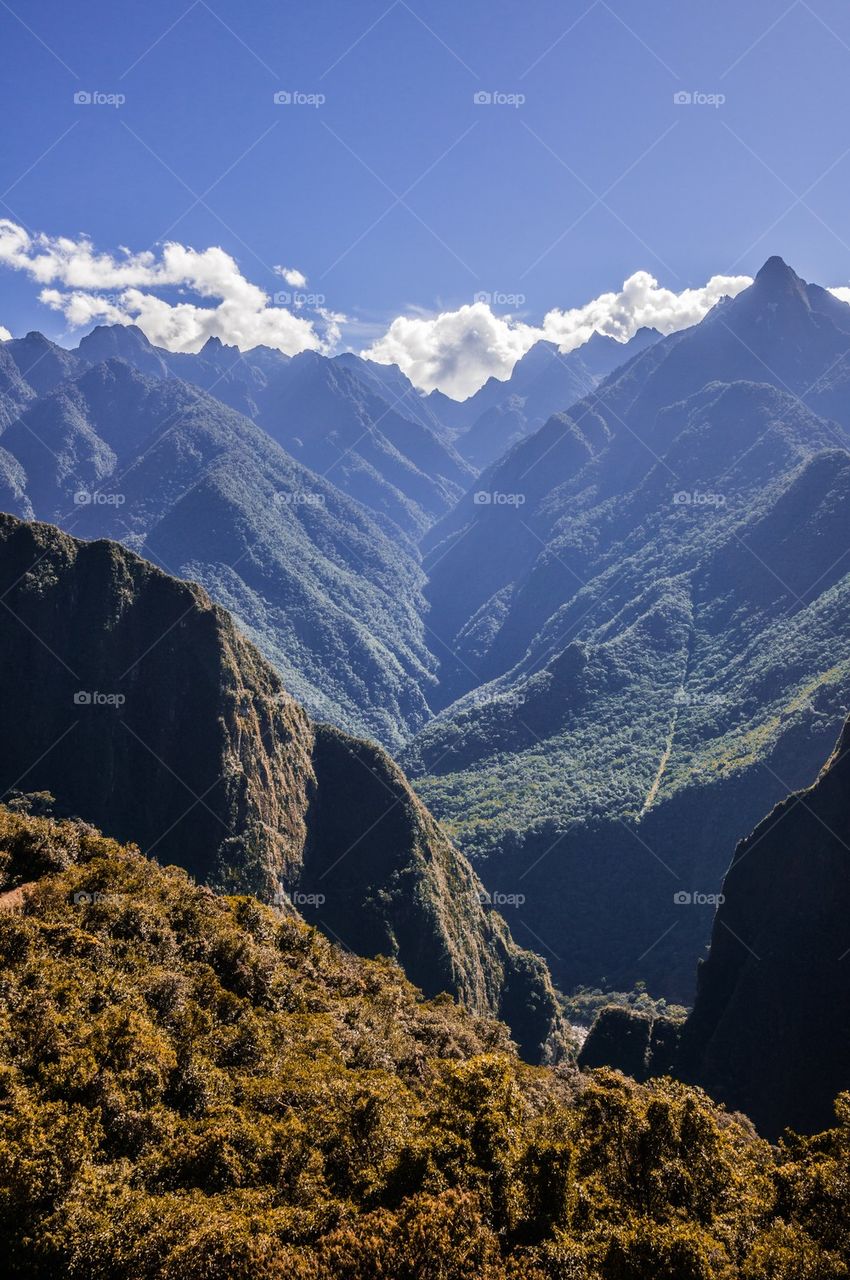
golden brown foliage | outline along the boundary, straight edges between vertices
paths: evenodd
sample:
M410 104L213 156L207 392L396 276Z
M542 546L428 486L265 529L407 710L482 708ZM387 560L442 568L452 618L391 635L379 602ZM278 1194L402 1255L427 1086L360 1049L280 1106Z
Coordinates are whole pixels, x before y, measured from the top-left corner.
M446 997L426 1002L391 963L347 956L317 932L245 898L220 899L175 868L160 868L77 823L57 823L0 810L0 848L6 889L34 881L0 916L0 1241L10 1275L98 1280L568 1280L833 1280L848 1275L850 1100L830 1133L773 1149L740 1117L729 1116L698 1091L665 1079L641 1086L609 1070L590 1075L528 1067L518 1060L501 1025L471 1017Z

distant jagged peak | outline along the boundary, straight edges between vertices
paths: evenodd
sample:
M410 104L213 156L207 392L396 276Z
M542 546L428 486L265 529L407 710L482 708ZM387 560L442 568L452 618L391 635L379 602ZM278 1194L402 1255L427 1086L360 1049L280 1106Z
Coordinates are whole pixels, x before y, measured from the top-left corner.
M805 287L805 283L780 255L772 255L765 262L755 277L754 283L764 288L783 289Z
M141 328L133 324L128 325L114 324L111 325L98 325L82 338L78 344L77 351L81 356L88 358L94 353L109 349L116 355L122 351L155 350Z
M210 336L197 354L203 358L214 358L219 357L225 354L233 353L237 355L240 353L238 346L222 342L221 338L217 336Z

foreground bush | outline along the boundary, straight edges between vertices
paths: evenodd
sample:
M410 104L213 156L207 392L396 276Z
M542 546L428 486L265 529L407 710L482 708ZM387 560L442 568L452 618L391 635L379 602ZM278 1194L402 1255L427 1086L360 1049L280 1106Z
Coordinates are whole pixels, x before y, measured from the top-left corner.
M850 1275L850 1099L840 1100L837 1128L816 1138L769 1147L742 1117L729 1116L698 1091L665 1079L641 1086L613 1072L550 1071L521 1064L500 1025L472 1018L446 998L425 1002L394 965L347 956L297 919L284 919L248 898L222 899L74 822L58 823L0 809L0 869L4 888L0 929L0 1241L10 1276L146 1280L732 1280L836 1280Z

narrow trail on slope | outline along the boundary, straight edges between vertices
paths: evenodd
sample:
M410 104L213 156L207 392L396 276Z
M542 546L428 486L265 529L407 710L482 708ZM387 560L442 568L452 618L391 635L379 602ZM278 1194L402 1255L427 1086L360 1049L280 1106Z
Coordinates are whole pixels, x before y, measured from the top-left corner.
M683 674L664 747L657 771L638 816L639 823L650 809L657 797L672 751L679 717L682 707L687 701L686 687L690 674L693 653L694 633L692 625L688 640Z
M639 822L650 809L656 798L672 751L679 711L679 706L677 705L665 743L665 747L655 777L646 797L638 818Z

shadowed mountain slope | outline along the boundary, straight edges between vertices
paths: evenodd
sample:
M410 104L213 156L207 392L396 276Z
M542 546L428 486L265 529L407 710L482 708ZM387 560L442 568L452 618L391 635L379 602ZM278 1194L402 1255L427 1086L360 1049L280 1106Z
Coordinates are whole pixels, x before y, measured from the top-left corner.
M850 721L814 785L786 797L738 846L724 879L707 958L698 966L695 1008L683 1024L662 1016L636 1016L631 1010L611 1006L600 1011L580 1052L583 1067L613 1066L642 1081L658 1075L672 1075L699 1084L730 1109L745 1111L765 1135L775 1140L787 1128L811 1134L829 1123L836 1095L850 1086L850 917Z
M776 1136L787 1126L801 1132L815 1132L829 1122L833 1097L850 1084L850 738L849 724L813 787L790 795L739 844L723 885L724 900L717 910L708 957L700 967L695 1007L683 1030L677 1070L685 1078L695 1080L731 1108L746 1111L766 1135Z
M148 378L121 360L108 360L32 399L0 436L0 480L13 513L51 520L84 537L109 536L157 560L171 573L201 581L218 601L234 611L295 693L318 716L395 746L429 715L424 696L434 664L423 636L420 568L415 550L388 536L361 506L293 460L259 427L210 396L174 378Z
M50 527L0 516L1 669L16 675L0 687L0 794L13 788L53 792L63 811L77 813L119 839L135 838L145 852L187 868L197 879L221 889L254 893L268 901L282 892L316 923L360 953L392 955L426 992L452 991L474 1011L505 1017L526 1054L539 1058L562 1044L554 996L543 962L516 947L502 919L483 905L481 885L407 785L401 771L378 748L314 723L286 692L275 672L199 587L175 580L112 542L81 543Z

